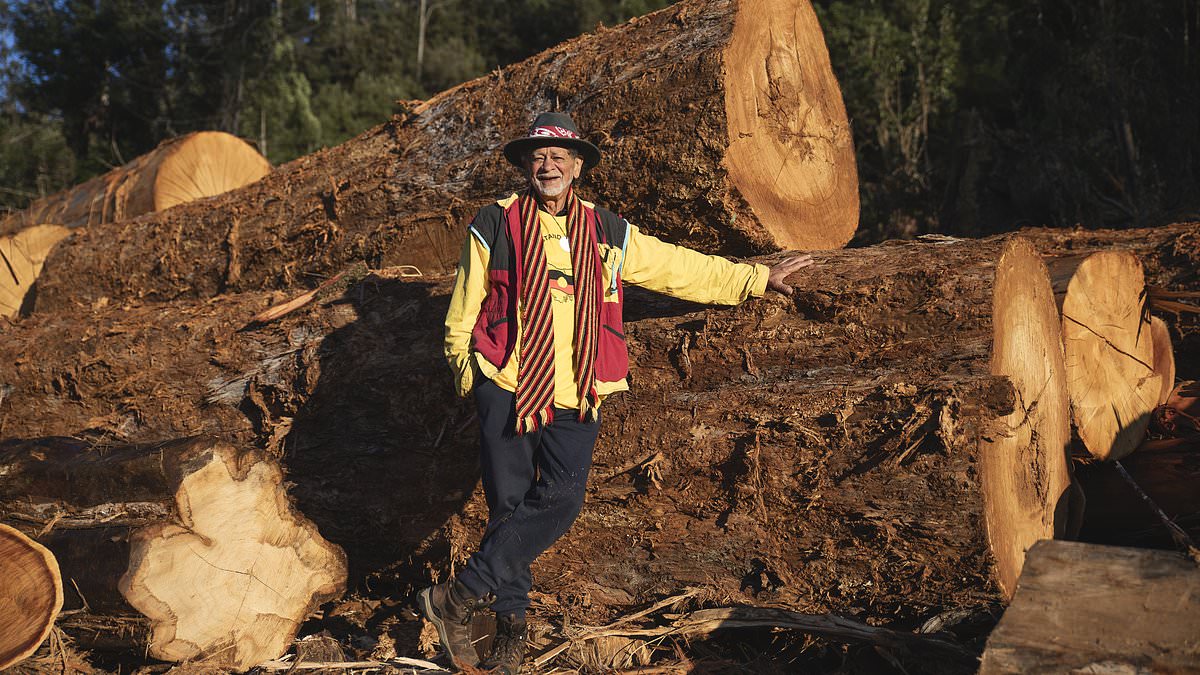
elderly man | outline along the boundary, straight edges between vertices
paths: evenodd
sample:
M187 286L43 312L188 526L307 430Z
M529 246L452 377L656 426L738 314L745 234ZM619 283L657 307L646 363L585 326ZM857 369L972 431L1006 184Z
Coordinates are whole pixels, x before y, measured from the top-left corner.
M659 241L610 211L581 199L572 188L574 181L600 161L600 149L580 136L572 119L564 113L539 114L527 136L507 143L504 156L524 173L529 188L483 208L469 226L446 322L445 350L461 396L475 395L480 423L482 480L489 509L489 522L479 548L456 578L426 589L417 596L422 613L437 627L443 649L454 663L475 666L478 661L469 635L472 614L490 605L498 617L493 649L481 665L495 672L516 675L524 657L532 562L568 530L581 509L599 425L599 407L605 396L627 389L628 358L622 327L623 284L629 283L699 303L734 304L762 295L767 288L791 295L785 276L812 263L810 255L794 256L772 267L734 263Z

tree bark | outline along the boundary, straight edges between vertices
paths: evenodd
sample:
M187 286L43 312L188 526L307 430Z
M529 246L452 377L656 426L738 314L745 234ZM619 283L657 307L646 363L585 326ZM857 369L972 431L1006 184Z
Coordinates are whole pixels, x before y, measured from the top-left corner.
M374 266L415 265L428 275L454 270L467 221L480 207L523 185L498 152L504 142L524 135L537 111L568 110L605 158L581 183L581 194L624 215L650 233L711 253L745 255L791 248L841 248L853 234L858 220L858 185L850 129L819 26L808 0L687 0L662 11L573 40L527 60L442 93L399 117L334 148L294 161L257 184L209 202L124 222L117 230L78 233L51 257L38 307L59 308L100 299L207 297L223 292L281 287L335 272L352 260L366 260Z
M0 523L0 616L5 617L0 627L0 671L23 660L37 650L53 627L55 619L63 603L63 589L58 565L53 555L44 547L12 527Z
M1031 548L1016 596L988 641L982 660L981 674L1048 672L1190 672L1200 660L1200 648L1195 637L1200 633L1200 574L1195 563L1179 553L1101 546L1071 542L1045 541Z
M312 523L296 514L284 492L280 467L257 451L240 451L228 444L202 438L143 446L104 447L69 439L50 439L0 443L0 464L6 479L0 491L0 513L6 521L30 527L59 559L64 577L71 580L72 600L102 626L107 614L139 628L128 633L152 657L174 661L202 659L217 666L243 670L284 653L310 611L344 591L346 570L344 553L320 537Z
M1100 460L1117 460L1131 453L1142 440L1161 391L1161 376L1154 370L1154 344L1146 303L1145 284L1141 261L1129 251L1103 251L1084 256L1072 256L1054 261L1051 268L1061 313L1067 383L1076 430L1089 453Z
M221 132L196 132L163 142L154 150L120 167L75 187L36 201L26 209L0 220L0 234L11 234L33 225L52 224L73 228L125 220L205 197L217 195L260 179L270 171L270 164L252 146L234 136Z

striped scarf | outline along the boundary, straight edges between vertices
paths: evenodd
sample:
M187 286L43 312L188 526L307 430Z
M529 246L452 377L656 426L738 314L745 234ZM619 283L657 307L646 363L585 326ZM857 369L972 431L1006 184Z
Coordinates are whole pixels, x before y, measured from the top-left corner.
M519 196L518 205L522 226L521 261L522 273L518 274L518 294L521 304L522 333L515 402L517 435L534 431L552 422L555 387L555 363L553 325L548 272L536 200L528 189ZM599 324L599 254L595 233L588 225L582 203L572 190L567 197L567 227L572 259L575 295L575 335L574 361L579 397L579 421L594 420L599 399L595 387L595 359L597 351Z

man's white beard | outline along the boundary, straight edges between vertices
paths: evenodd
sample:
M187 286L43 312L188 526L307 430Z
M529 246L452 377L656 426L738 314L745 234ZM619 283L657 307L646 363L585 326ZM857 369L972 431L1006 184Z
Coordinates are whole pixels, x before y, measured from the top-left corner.
M572 181L568 180L563 176L554 181L554 186L550 187L544 186L535 176L530 182L535 192L540 196L544 198L554 198L564 193L570 186Z

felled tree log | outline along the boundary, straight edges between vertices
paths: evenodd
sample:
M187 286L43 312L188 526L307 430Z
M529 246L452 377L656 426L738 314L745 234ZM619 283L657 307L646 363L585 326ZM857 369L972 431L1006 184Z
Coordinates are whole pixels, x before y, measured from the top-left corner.
M24 307L27 311L31 304L27 298L51 249L69 233L68 229L55 225L35 225L8 236L0 237L0 317L9 318L15 317Z
M206 131L193 133L165 141L152 151L122 166L74 187L36 201L23 211L12 214L0 221L0 234L11 234L33 225L51 223L70 228L120 221L229 191L260 179L271 170L268 161L245 141L223 132Z
M1046 265L1032 245L1025 239L1015 238L1007 244L997 264L993 301L993 326L992 373L1010 378L1016 393L1016 406L1004 420L1004 429L990 437L985 437L980 448L981 481L991 549L996 559L998 583L1007 598L1012 596L1025 559L1025 551L1040 539L1062 538L1069 520L1071 476L1069 458L1070 410L1063 359L1061 323Z
M135 624L139 630L105 631L109 638L146 639L139 647L155 658L174 661L204 660L216 666L243 670L285 652L303 620L321 603L343 592L347 567L342 550L322 539L311 522L296 513L285 494L280 467L256 451L243 452L227 444L203 438L144 446L97 447L64 438L0 443L0 464L6 479L0 490L0 513L6 521L30 526L57 556L77 602L89 616L88 626L107 625L100 615L115 614L115 625Z
M1117 460L1132 452L1142 440L1160 395L1162 377L1154 370L1154 342L1148 315L1145 310L1145 283L1141 263L1135 254L1124 251L1107 251L1053 261L1051 268L1062 317L1067 383L1076 429L1087 450L1099 460Z
M1044 541L1032 547L1013 602L990 637L982 659L981 674L1049 672L1192 672L1200 660L1200 570L1193 561L1178 553L1092 545L1074 542Z
M0 671L21 661L36 651L54 626L54 621L63 603L63 589L58 565L53 555L44 547L12 527L0 523L0 615L5 618L0 624Z
M537 111L569 110L587 137L602 148L605 160L585 178L580 193L624 215L650 233L712 253L744 255L790 248L839 248L851 238L858 220L858 185L850 129L820 30L809 0L686 0L662 11L564 43L530 59L451 89L344 144L283 166L262 182L218 199L123 223L120 228L78 234L52 257L40 302L47 310L98 299L208 297L223 292L290 286L310 275L330 275L357 258L378 267L411 263L430 275L455 269L467 220L481 207L522 183L498 152L505 141L525 135Z

